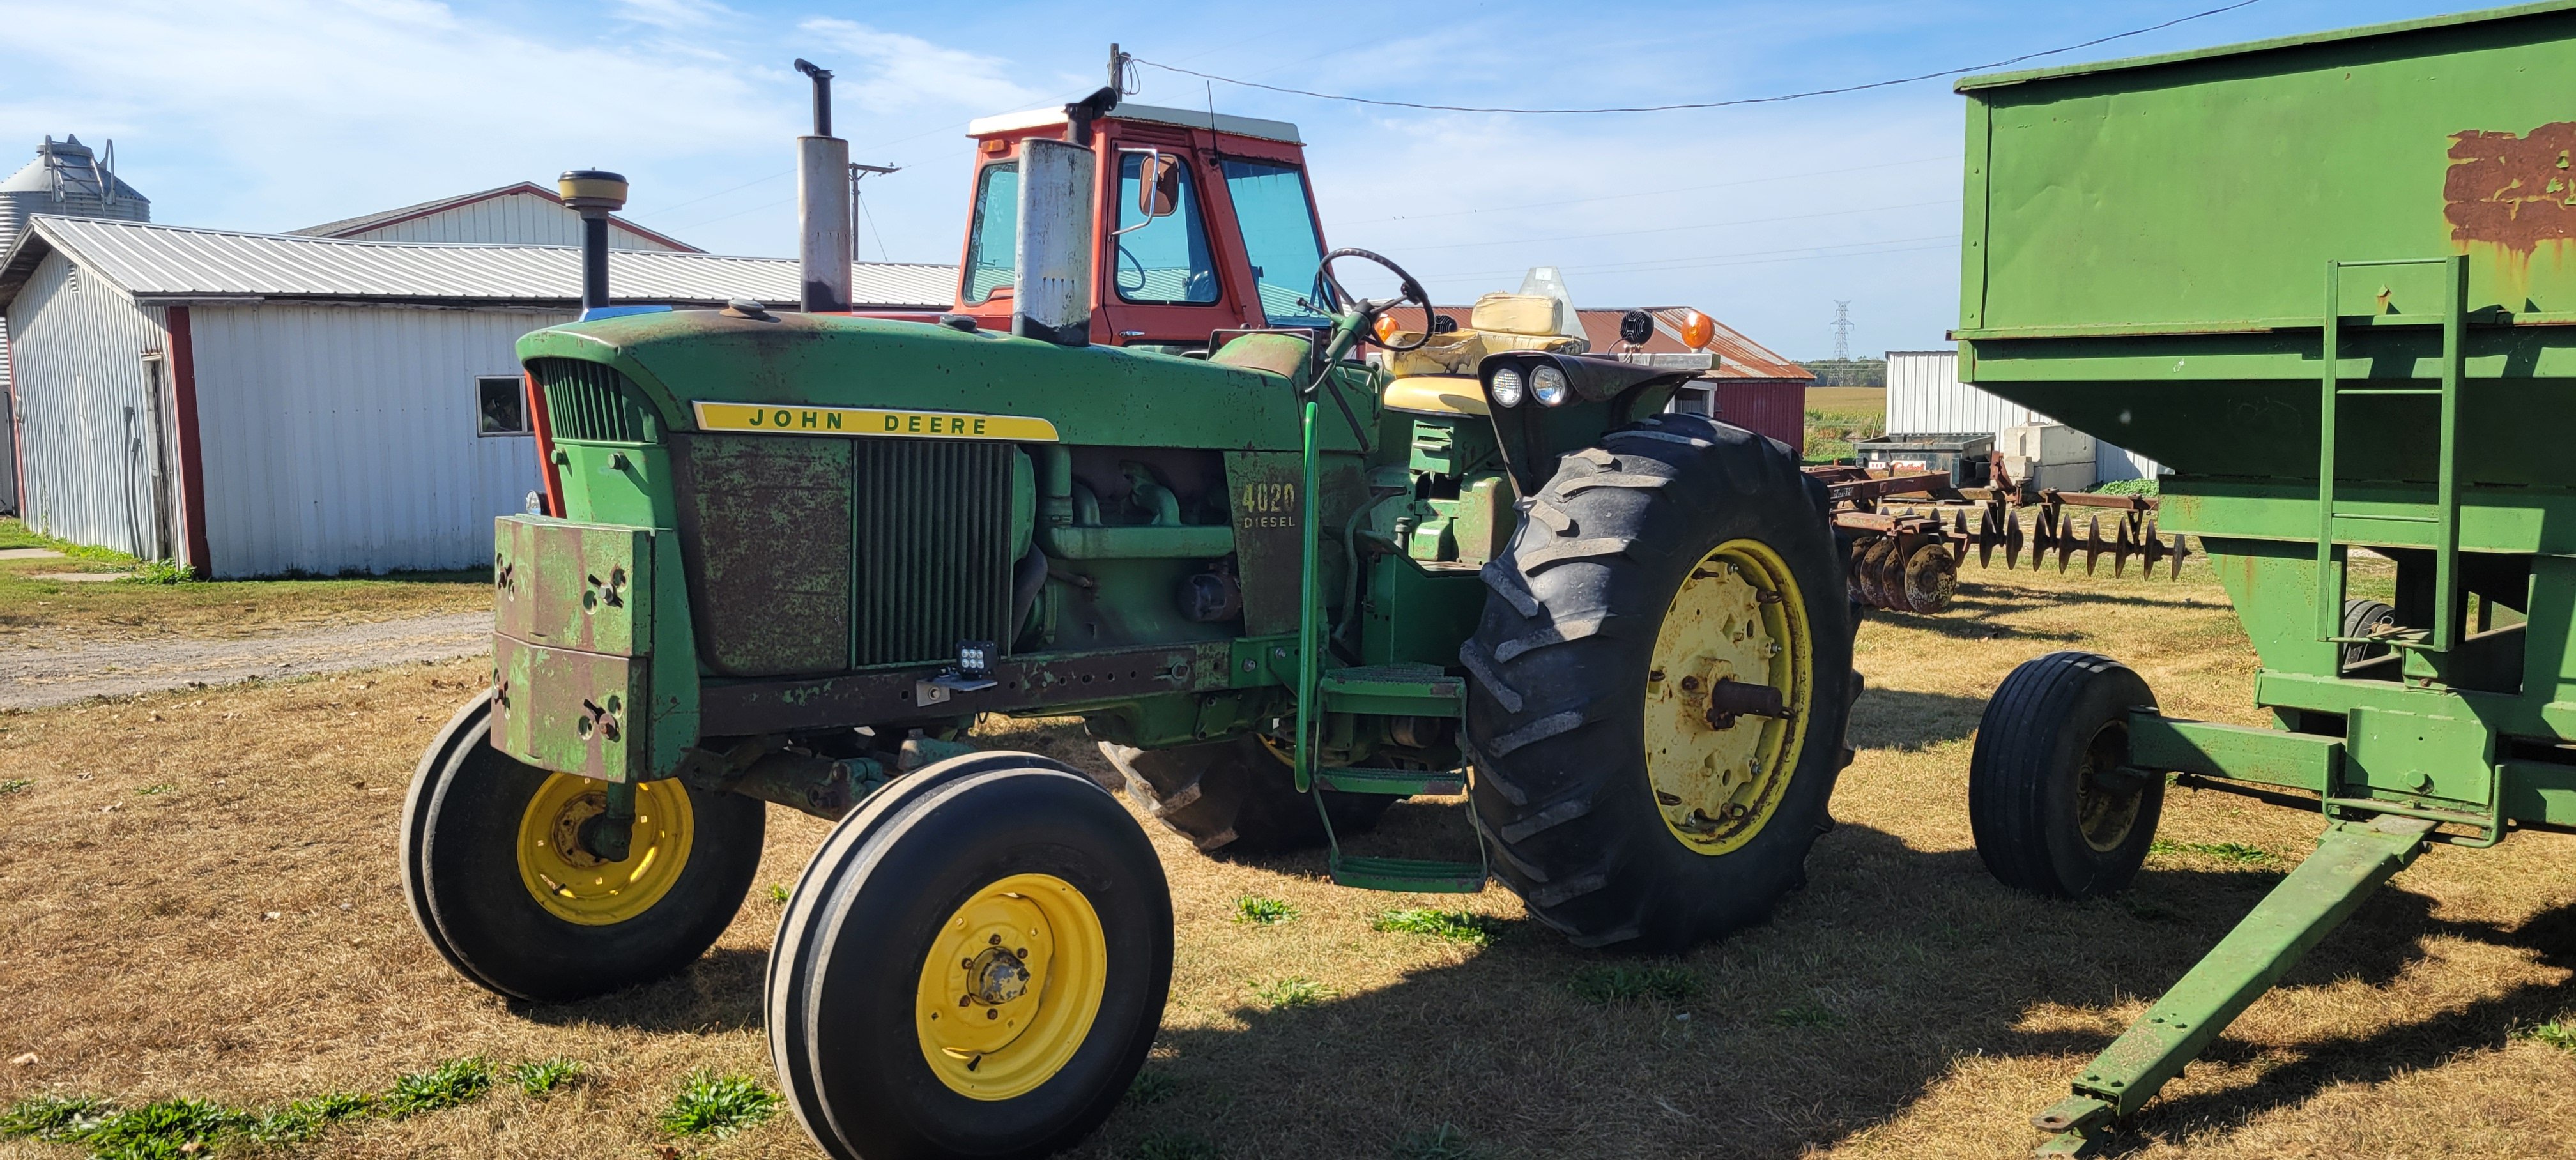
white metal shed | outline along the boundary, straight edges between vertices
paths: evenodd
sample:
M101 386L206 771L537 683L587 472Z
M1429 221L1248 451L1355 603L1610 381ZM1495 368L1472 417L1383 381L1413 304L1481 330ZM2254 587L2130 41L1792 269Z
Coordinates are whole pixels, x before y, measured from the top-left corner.
M1887 434L1892 435L1971 433L2001 435L2006 428L2035 422L2047 424L2056 420L1957 380L1956 350L1887 352ZM2104 481L2155 477L2162 469L2156 462L2108 443L2105 432L2087 431L2096 439L2096 476Z
M11 325L22 509L29 527L67 539L180 562L216 578L466 568L489 561L492 517L520 510L540 478L519 395L514 343L523 333L577 316L579 250L557 246L393 244L41 217L0 260L0 313ZM789 307L797 298L797 261L623 249L610 254L612 288L620 302L713 305L738 297ZM866 263L854 266L855 293L870 309L943 310L954 300L954 267Z

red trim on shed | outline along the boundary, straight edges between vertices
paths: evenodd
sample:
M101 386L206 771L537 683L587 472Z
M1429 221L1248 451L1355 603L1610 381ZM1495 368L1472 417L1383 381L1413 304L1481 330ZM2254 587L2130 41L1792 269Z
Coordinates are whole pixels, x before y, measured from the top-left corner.
M178 439L182 515L185 532L184 563L200 578L212 575L206 508L190 314L187 306L167 307L167 326Z
M27 497L24 444L19 432L23 425L23 416L15 396L16 386L20 381L14 361L16 346L0 347L0 355L5 355L9 374L7 391L10 396L8 413L11 429L10 434L13 444L13 495L16 512L21 520L25 519L28 501Z
M554 462L554 447L551 434L550 417L532 373L523 372L528 410L546 503L544 515L563 519L566 511L558 470Z

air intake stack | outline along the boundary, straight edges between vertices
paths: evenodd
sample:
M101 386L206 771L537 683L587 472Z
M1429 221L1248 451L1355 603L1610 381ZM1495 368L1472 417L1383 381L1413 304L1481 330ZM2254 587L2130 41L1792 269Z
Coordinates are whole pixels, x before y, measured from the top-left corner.
M583 222L582 265L582 305L585 312L610 305L608 269L610 215L625 205L629 185L620 174L596 170L573 170L560 175L558 189L565 204L579 212Z
M801 272L800 309L810 312L839 312L851 309L853 236L848 142L831 134L830 83L833 73L800 58L794 66L813 80L814 133L799 138L798 192Z

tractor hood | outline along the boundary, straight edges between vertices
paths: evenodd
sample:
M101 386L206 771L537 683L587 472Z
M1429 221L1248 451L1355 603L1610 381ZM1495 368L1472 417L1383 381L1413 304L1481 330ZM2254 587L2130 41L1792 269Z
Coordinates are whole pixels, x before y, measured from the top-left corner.
M1266 371L1156 353L1097 346L1071 348L986 331L964 332L944 325L830 314L780 313L748 318L724 311L692 310L630 315L547 328L525 335L517 345L520 360L569 359L609 365L637 383L669 430L776 430L782 433L931 434L1075 443L1249 450L1295 446L1298 402L1289 379Z

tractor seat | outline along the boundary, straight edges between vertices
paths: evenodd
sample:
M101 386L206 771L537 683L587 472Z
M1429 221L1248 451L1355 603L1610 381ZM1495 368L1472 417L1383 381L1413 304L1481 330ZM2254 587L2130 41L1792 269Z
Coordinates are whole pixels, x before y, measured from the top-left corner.
M1382 395L1382 405L1389 410L1421 414L1453 416L1485 416L1490 412L1479 379L1473 375L1432 374L1400 377L1389 382Z

